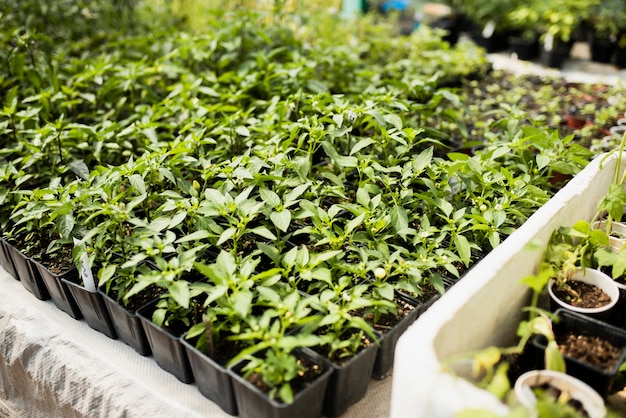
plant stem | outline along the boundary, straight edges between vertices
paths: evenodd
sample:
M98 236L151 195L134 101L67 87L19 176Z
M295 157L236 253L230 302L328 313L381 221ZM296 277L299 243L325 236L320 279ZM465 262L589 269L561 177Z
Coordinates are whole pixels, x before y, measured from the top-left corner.
M214 351L214 345L212 335L211 327L211 323L210 319L206 318L204 322L205 326L205 334L207 338L207 348L209 352L209 356L213 359L215 354Z

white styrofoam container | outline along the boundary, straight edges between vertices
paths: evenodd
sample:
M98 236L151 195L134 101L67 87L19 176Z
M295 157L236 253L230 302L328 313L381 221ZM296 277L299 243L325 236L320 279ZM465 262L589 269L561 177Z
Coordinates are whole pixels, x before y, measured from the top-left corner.
M604 196L613 177L617 159L614 155L603 161L601 156L594 160L509 237L493 250L415 322L402 336L396 346L390 414L391 418L420 417L452 417L459 411L470 408L487 408L503 416L509 410L497 398L464 379L444 370L443 360L451 356L494 345L505 347L516 343L516 328L522 316L521 309L529 303L530 290L519 283L521 278L534 273L553 230L561 226L571 225L579 219L591 220L595 214L597 202Z

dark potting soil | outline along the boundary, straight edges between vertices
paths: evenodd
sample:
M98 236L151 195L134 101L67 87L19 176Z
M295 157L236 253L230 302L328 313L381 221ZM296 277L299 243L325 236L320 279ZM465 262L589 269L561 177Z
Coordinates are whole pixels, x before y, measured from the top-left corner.
M72 251L70 247L63 247L53 253L49 253L45 254L41 257L40 263L45 267L51 272L56 275L60 275L63 273L68 271L74 267L72 256Z
M298 364L303 366L303 370L298 373L297 377L289 382L291 386L294 396L312 383L324 372L323 368L318 365L311 362L306 359L298 359ZM264 383L262 376L258 373L253 373L246 379L260 390L266 393L269 393L271 389ZM282 402L277 392L274 396L274 401Z
M150 285L145 289L132 297L130 299L127 305L124 305L125 309L131 313L135 313L138 309L165 293L165 290L155 285ZM119 300L117 290L111 289L107 295L115 300ZM122 305L124 304L120 302Z
M208 349L203 351L206 355L210 357L216 362L222 366L226 366L230 360L236 357L246 346L242 342L238 341L232 341L224 340L226 341L221 341L215 344L213 352L214 353L210 353Z
M611 300L608 294L596 286L579 281L572 280L567 283L571 289L580 296L578 299L574 298L567 290L555 286L553 290L556 297L575 307L584 308L596 308L604 306L610 303Z
M440 294L438 290L432 285L429 283L427 283L419 287L422 292L423 293L421 295L411 296L413 297L417 300L422 303L428 302L430 300L434 297L440 296Z
M400 298L397 298L393 300L397 307L397 314L387 313L380 314L380 315L376 320L374 312L366 313L368 308L362 308L350 313L355 316L360 316L373 326L375 330L383 334L388 332L405 317L417 307Z
M606 370L610 370L614 368L619 360L621 354L624 347L616 347L608 341L596 336L578 335L572 332L569 332L562 335L557 333L556 338L560 350L563 354Z
M552 399L556 401L560 399L562 392L560 389L553 386L547 383L543 383L545 384L535 386L532 388L535 395L539 398L543 397L547 397ZM566 405L573 409L580 417L590 417L582 404L579 400L570 397L566 397L567 401Z
M360 336L360 344L356 351L348 355L342 350L336 350L331 356L331 348L328 344L313 347L314 351L322 355L332 362L338 365L342 365L348 362L356 355L363 350L375 343L364 333ZM346 333L342 335L341 340L346 340L358 333L360 331L356 330L355 331Z

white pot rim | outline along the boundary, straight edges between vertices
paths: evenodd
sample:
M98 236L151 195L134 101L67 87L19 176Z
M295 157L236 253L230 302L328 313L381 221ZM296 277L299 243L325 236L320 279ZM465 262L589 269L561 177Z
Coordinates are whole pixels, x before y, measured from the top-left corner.
M604 402L601 396L592 388L584 382L574 377L567 374L551 370L531 370L519 376L514 385L514 393L519 403L530 410L534 410L536 403L536 399L530 387L534 385L538 385L548 383L563 391L567 390L573 398L579 401L583 406L591 418L601 418L605 416L606 410Z
M596 285L608 294L611 300L607 305L595 308L586 308L576 307L556 297L552 289L555 280L551 278L548 284L548 291L552 299L563 308L583 314L596 314L606 312L613 308L619 300L619 288L616 282L609 276L596 269L588 268L584 269L578 269L569 280L577 280L586 283Z

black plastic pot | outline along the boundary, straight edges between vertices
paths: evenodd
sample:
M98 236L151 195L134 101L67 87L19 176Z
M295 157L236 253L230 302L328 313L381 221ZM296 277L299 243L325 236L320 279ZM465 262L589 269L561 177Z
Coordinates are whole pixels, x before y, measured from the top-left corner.
M307 350L297 351L298 355L323 368L322 374L313 382L294 395L294 403L287 404L273 400L265 393L249 382L240 375L240 371L246 365L247 360L242 361L233 366L230 370L238 408L239 416L243 418L317 418L321 416L329 380L334 370L323 358Z
M7 243L7 247L16 270L17 276L20 280L24 288L41 300L46 300L50 299L50 295L46 286L39 272L28 257L12 245Z
M626 47L618 47L615 52L614 63L618 68L626 68Z
M589 44L591 52L591 57L592 61L602 63L610 63L612 60L613 53L615 49L615 43L608 39L599 38L592 34Z
M473 30L471 33L471 37L474 42L485 49L489 53L499 52L505 50L508 46L508 34L495 32L489 37L485 37L481 32L477 30Z
M19 280L19 278L12 260L9 250L7 246L9 245L4 239L0 239L0 265L13 277L17 280Z
M120 340L133 348L138 353L143 356L149 356L151 353L151 349L140 319L138 315L130 312L113 298L107 295L101 287L98 290L104 301L117 336Z
M444 16L427 23L430 27L442 29L446 31L445 35L441 38L452 46L456 45L458 41L460 35L461 29L461 21L460 17L456 16Z
M508 38L508 43L512 52L516 54L517 58L521 60L531 61L535 59L539 56L539 44L538 39L529 39L522 37L517 36L513 36Z
M85 320L90 327L113 339L117 338L115 330L105 303L102 294L98 292L90 292L85 287L78 283L77 278L62 278L61 280L64 284L68 288L82 313Z
M572 46L572 42L561 42L555 41L552 49L546 49L545 46L540 48L540 60L543 65L547 67L554 68L561 68L563 65L566 59L568 59L571 51Z
M151 318L156 306L160 299L156 299L139 309L137 312L146 335L154 358L157 364L164 370L172 374L179 380L184 383L191 383L194 379L186 352L181 342L180 336L174 335L168 331L154 323Z
M567 332L571 331L577 334L599 337L618 347L622 347L622 353L614 367L609 370L605 370L573 357L564 356L567 374L571 375L583 381L596 390L602 397L606 397L620 366L626 356L626 332L605 322L601 321L563 309L558 309L555 314L560 320L552 324L555 335L561 335ZM545 337L538 335L533 338L532 345L536 352L538 368L543 368L543 358L547 343Z
M373 344L362 350L349 360L342 364L332 363L333 371L330 377L326 391L323 410L324 415L328 417L337 417L347 410L350 406L362 399L366 395L378 348Z
M189 342L183 335L181 342L186 352L194 378L197 387L200 393L215 403L225 412L231 415L238 415L237 403L233 387L231 374L227 369L216 362L206 354L195 348L195 340Z
M381 335L375 360L372 372L372 377L381 380L388 376L391 372L393 367L395 354L395 349L397 341L404 332L416 319L419 315L420 311L418 306L414 305L411 301L406 301L415 307L391 329ZM401 295L397 297L404 299Z
M68 287L62 281L63 278L70 280L78 276L78 270L74 267L61 274L56 274L52 272L46 267L38 261L31 259L31 261L39 273L47 288L51 298L55 305L61 310L70 316L75 319L80 319L83 317L81 311Z

